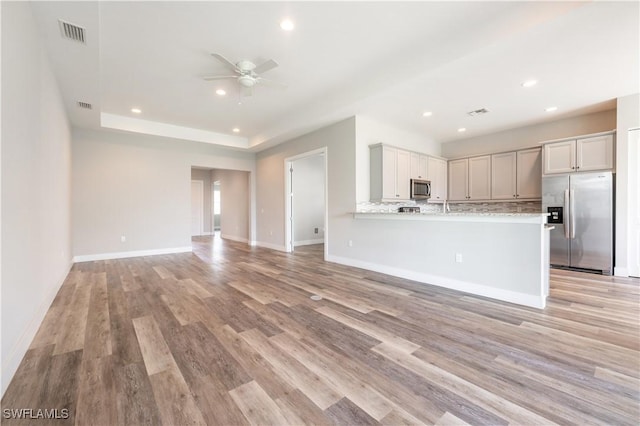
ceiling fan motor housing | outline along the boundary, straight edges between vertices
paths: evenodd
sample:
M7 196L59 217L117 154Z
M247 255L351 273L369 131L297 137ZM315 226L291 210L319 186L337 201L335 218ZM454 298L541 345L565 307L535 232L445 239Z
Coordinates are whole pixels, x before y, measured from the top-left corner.
M253 77L249 75L243 75L238 78L238 81L242 86L247 87L253 87L256 83L256 79Z

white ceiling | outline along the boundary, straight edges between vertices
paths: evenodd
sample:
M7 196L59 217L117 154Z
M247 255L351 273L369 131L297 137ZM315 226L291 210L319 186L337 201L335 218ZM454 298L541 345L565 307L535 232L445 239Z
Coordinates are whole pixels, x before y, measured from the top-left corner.
M73 124L80 127L109 127L207 142L257 151L350 115L362 114L441 143L548 120L616 107L614 98L640 92L639 2L189 2L50 2L31 3ZM239 103L235 82L204 81L201 76L229 72L209 54L214 51L235 62L244 58L258 63L271 58L281 65L263 76L289 85L286 91L257 85L252 96ZM87 28L86 46L61 38L58 18ZM297 27L290 33L279 28L282 17L290 17ZM471 117L465 113L482 107L491 110L487 115ZM538 85L525 90L520 84L527 79L538 79ZM77 109L76 101L93 103L93 111ZM217 88L226 88L227 97L215 95ZM559 107L553 114L543 111L548 106ZM434 112L431 118L421 117L425 109ZM133 106L142 109L142 114L132 114ZM458 127L467 127L465 134L457 132Z

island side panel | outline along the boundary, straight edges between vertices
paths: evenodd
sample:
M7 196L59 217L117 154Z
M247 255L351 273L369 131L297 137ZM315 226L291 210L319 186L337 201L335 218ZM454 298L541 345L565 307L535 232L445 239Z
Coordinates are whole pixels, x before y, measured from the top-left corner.
M543 225L536 223L473 222L416 220L369 220L354 219L350 231L349 239L353 244L336 251L326 260L377 271L426 283L538 308L544 308L545 304L548 269L545 265Z

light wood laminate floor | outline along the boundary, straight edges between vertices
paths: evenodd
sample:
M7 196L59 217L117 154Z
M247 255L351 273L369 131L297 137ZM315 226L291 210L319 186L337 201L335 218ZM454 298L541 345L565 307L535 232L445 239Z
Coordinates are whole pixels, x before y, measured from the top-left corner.
M546 310L531 309L322 261L322 246L309 246L288 254L210 238L195 239L194 253L76 263L58 294L3 399L2 408L69 409L69 420L52 420L50 424L155 424L267 425L330 424L478 424L503 425L581 424L638 425L639 415L639 281L553 270L550 296ZM3 419L2 425L35 423ZM310 300L312 294L323 296L321 301Z

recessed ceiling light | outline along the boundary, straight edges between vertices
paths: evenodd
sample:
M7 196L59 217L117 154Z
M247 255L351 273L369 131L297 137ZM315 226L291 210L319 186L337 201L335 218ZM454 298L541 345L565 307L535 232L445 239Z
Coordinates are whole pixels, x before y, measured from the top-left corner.
M226 95L226 91L223 89L217 89L215 93L220 96L222 96Z
M536 85L537 84L537 80L529 80L527 81L526 81L521 84L522 86L523 87L528 88Z
M544 110L547 112L552 112L557 110L559 108L555 106L551 106L553 107L549 107Z
M432 112L431 111L427 111L422 114L424 117L428 117L432 116Z
M240 129L238 128L234 128L231 130L235 133L239 133L240 131Z
M139 114L142 112L141 109L137 108L132 108L131 111L132 113Z
M465 132L466 130L466 128L462 127L464 128L460 128L459 127L458 132Z
M281 29L285 31L292 31L294 28L295 27L293 21L288 18L281 20L280 25Z

